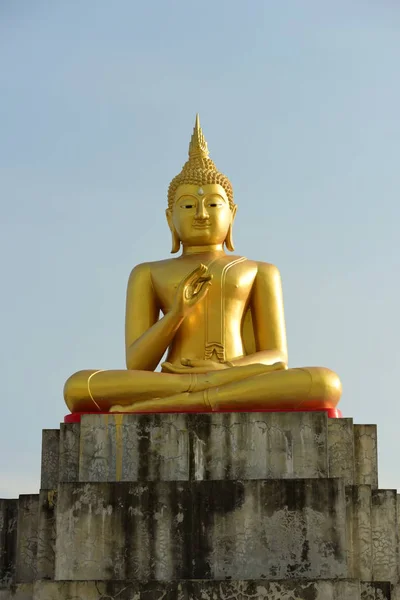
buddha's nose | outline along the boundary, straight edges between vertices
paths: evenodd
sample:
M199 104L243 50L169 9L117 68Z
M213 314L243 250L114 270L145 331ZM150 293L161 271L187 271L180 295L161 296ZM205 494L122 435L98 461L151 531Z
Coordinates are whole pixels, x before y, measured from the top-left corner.
M198 205L195 218L198 220L206 220L208 217L208 215L204 205L201 201Z

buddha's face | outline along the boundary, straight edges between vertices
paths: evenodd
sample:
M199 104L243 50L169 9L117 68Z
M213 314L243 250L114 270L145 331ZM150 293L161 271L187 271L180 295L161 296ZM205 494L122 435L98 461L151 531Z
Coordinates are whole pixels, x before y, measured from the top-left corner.
M228 198L222 186L218 184L205 184L201 186L188 184L177 187L172 213L167 214L170 226L174 228L182 244L186 246L199 245L222 244L226 239L228 231L233 219L234 215L230 207Z

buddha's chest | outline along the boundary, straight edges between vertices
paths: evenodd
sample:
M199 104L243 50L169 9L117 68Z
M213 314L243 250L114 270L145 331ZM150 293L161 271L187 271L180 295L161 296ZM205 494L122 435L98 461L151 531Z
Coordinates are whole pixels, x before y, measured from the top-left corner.
M250 261L242 257L236 258L225 256L223 260L212 261L208 266L212 279L208 293L206 304L210 307L219 307L223 310L229 310L233 305L239 309L247 305L256 274L256 266ZM153 286L160 306L163 312L168 312L173 304L179 284L199 265L195 264L178 264L171 268L158 271L152 275Z

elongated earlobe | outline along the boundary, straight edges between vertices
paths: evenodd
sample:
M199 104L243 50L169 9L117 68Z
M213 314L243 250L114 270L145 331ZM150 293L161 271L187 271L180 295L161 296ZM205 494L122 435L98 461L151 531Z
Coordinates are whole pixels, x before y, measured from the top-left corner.
M180 249L180 240L174 228L172 230L171 228L172 242L171 254L177 253Z
M232 232L232 223L229 227L225 241L225 245L228 250L232 252L233 252L235 248L234 248Z
M233 236L232 231L233 227L233 223L236 215L237 209L237 205L233 205L232 212L232 218L231 223L229 227L225 241L225 245L228 250L232 252L234 251Z
M173 223L172 214L171 210L167 208L166 212L166 216L168 224L169 227L171 232L172 238L172 244L171 253L177 253L180 249L180 240Z

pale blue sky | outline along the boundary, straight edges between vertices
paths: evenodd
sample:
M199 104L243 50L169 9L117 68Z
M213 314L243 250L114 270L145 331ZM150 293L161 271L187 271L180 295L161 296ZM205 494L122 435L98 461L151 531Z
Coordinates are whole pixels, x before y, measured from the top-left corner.
M340 409L359 423L378 423L380 487L399 488L400 422L399 392L400 364L399 288L400 92L400 3L396 0L273 0L152 1L110 0L3 0L0 5L0 134L1 378L2 405L0 495L6 497L38 491L42 428L57 428L66 411L62 396L63 383L71 373L82 368L118 368L124 366L123 335L126 282L132 265L169 256L170 239L164 216L168 183L184 164L195 114L199 110L213 160L231 179L239 208L234 235L237 253L276 264L282 272L291 366L325 365L339 372L345 387Z

